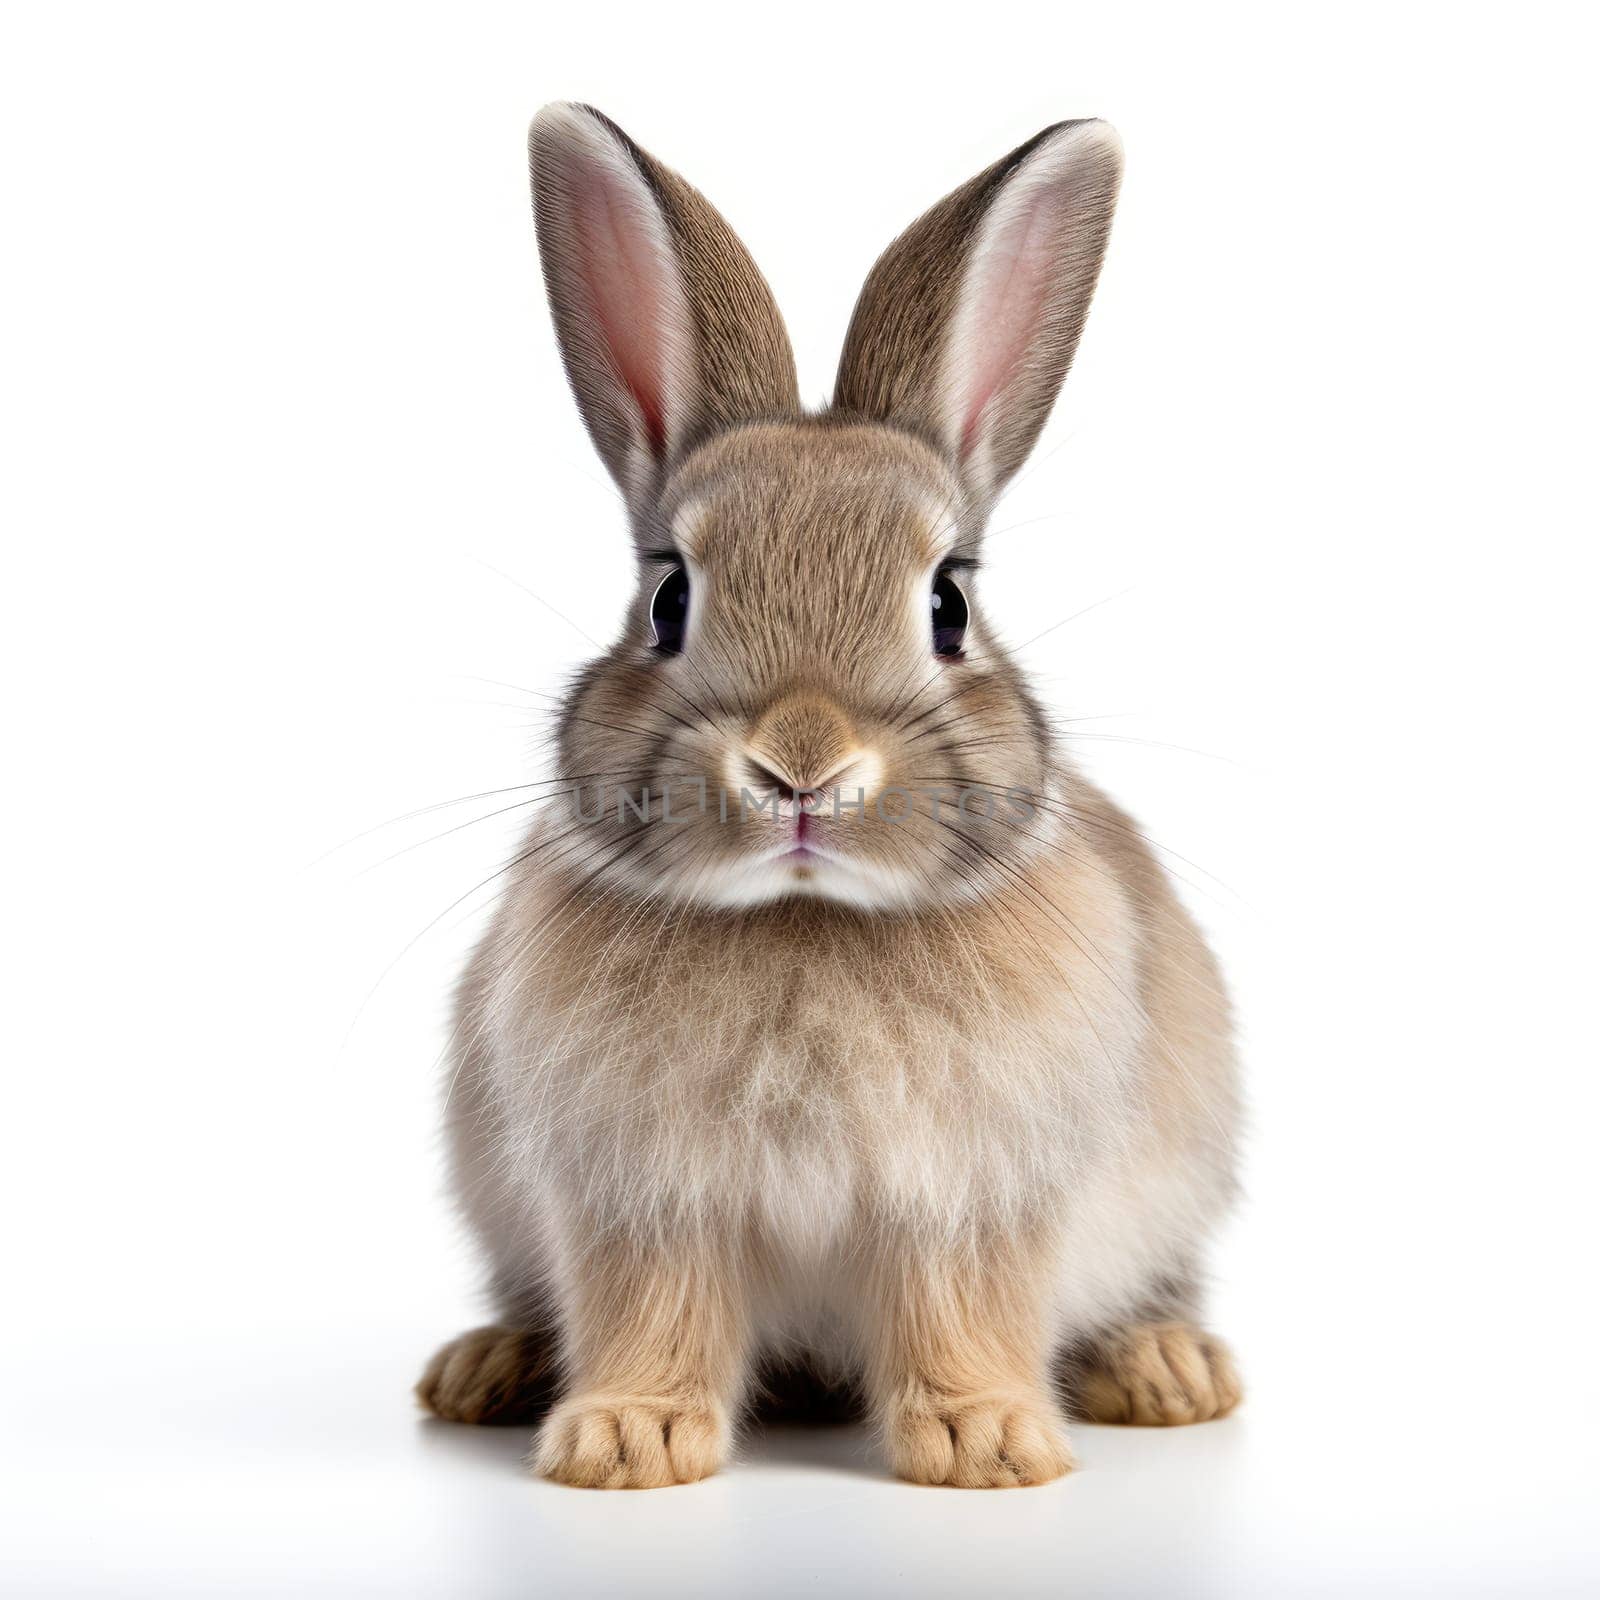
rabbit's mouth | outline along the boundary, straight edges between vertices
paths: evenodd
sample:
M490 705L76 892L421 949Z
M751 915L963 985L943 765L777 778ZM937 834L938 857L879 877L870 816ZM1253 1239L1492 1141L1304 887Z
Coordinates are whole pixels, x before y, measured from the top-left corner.
M839 862L844 859L839 853L823 847L817 837L815 819L802 809L795 817L794 831L788 840L777 846L769 858L784 866L806 868L826 862Z
M817 820L803 816L795 820L794 831L747 860L740 875L741 903L761 903L797 893L875 911L902 905L920 897L920 888L858 851L840 848L835 840L824 841Z
M838 862L841 858L830 852L825 852L812 843L804 842L797 842L785 850L776 858L780 864L797 868L804 868L828 862Z

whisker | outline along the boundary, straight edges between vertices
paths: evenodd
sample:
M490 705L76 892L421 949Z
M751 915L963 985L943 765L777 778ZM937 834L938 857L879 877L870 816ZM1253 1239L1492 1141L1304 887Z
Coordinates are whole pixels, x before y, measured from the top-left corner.
M626 771L612 771L553 777L516 784L433 803L373 825L330 848L307 864L308 869L316 866L338 853L382 830L454 806L525 790L553 785L594 781L604 778L627 778L635 775Z
M1096 602L1051 625L1042 631L1012 648L1018 652L1024 650L1041 639L1105 605L1123 597L1132 592L1136 585L1129 585L1123 589Z
M479 557L476 563L513 585L538 603L570 628L598 651L604 652L605 646L596 640L565 614L517 578Z
M1243 771L1243 764L1233 758L1217 753L1174 743L1135 736L1109 733L1079 733L1061 729L1061 737L1079 741L1090 740L1138 745L1188 754L1234 767Z
M455 825L429 837L414 842L362 869L356 876L364 876L416 850L467 829L511 812L562 798L573 788L582 786L578 779L554 780L559 785L546 794L528 797ZM648 785L655 778L693 778L700 775L694 772L678 770L666 772L642 772L615 775L622 781L640 783L647 786L640 792L647 803L650 793Z

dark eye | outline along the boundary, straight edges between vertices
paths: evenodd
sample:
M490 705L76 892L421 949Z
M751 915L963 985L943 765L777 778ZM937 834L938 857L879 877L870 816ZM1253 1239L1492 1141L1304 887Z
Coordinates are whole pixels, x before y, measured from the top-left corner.
M931 596L931 612L933 645L936 655L954 657L961 655L969 616L966 597L948 569L941 569L935 576Z
M657 586L649 604L654 646L663 653L673 654L682 652L686 632L690 591L687 570L681 565L674 565Z

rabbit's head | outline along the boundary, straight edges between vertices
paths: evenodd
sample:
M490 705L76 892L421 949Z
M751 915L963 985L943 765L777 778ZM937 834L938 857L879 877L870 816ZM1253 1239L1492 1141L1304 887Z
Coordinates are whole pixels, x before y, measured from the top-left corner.
M869 275L847 335L831 408L814 416L802 412L789 342L767 286L739 241L707 200L592 108L556 104L535 119L530 137L536 216L546 283L567 371L588 429L628 506L640 583L617 645L580 675L560 723L561 771L572 787L572 814L541 848L580 882L731 906L814 895L874 912L932 907L1005 886L1052 832L1049 729L980 612L977 568L986 516L1036 440L1073 356L1105 247L1121 166L1116 135L1099 121L1056 124L942 200L893 243Z

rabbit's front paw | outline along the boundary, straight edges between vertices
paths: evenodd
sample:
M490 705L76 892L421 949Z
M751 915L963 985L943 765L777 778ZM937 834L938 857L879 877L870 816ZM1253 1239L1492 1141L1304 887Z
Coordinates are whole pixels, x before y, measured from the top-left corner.
M716 1472L726 1451L727 1426L710 1406L680 1399L586 1393L563 1402L552 1411L541 1432L531 1463L541 1475L572 1486L596 1488L650 1488L695 1481Z
M927 1392L900 1404L889 1420L888 1445L896 1474L913 1482L971 1488L1000 1488L1044 1483L1066 1474L1074 1465L1059 1417L1047 1399L1024 1394L992 1394L961 1397Z
M1165 1426L1202 1422L1225 1416L1239 1403L1243 1392L1229 1351L1223 1341L1188 1323L1139 1324L1121 1330L1101 1341L1084 1363L1076 1385L1076 1408L1087 1420L1104 1423Z

